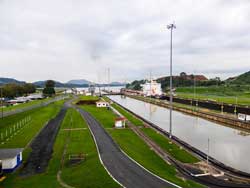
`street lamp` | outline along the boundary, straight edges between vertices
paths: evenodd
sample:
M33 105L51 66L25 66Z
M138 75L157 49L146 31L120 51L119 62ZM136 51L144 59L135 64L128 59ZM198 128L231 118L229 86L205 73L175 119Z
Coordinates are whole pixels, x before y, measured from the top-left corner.
M173 23L168 25L167 24L167 29L170 29L170 97L169 101L170 117L170 122L169 133L169 137L172 138L172 112L173 100L172 85L172 35L173 29L177 28L176 27Z
M3 87L1 87L1 119L3 119Z

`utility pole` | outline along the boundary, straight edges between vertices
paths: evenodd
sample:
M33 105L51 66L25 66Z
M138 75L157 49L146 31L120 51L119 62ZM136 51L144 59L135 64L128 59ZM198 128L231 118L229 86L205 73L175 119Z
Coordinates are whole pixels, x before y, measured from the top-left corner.
M235 103L235 107L234 111L236 118L237 116L237 111L238 99L236 95L235 101L236 99Z
M3 87L1 87L1 118L3 121Z
M150 69L150 99L152 95L152 91L151 93L152 89L152 84L151 86L152 82L151 84L152 77L151 79L152 76L151 74L152 74Z
M110 68L108 68L108 90L110 93Z
M173 23L168 25L167 24L167 29L170 29L170 98L169 103L170 115L169 136L171 140L172 137L172 113L173 103L172 105L173 101L172 85L172 33L173 29L177 28L176 27Z
M209 149L210 139L208 137L208 139L207 148L208 146L207 151L207 165L209 168L209 151L210 147Z

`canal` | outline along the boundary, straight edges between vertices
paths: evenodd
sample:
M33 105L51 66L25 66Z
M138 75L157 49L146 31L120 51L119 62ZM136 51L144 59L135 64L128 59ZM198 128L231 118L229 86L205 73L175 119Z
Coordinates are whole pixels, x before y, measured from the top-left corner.
M198 149L207 154L208 148L208 138L209 140L209 155L221 162L236 169L249 173L250 173L250 133L245 131L235 129L217 124L204 119L184 114L180 112L173 111L173 135L188 143ZM113 100L137 114L158 126L167 131L169 131L169 110L165 108L155 105L134 99L127 97L122 99L121 96L108 96Z

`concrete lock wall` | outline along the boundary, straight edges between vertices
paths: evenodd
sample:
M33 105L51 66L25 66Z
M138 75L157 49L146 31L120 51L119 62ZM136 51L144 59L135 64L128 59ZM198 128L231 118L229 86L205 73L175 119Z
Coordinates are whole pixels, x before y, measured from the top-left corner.
M197 102L199 108L200 107L201 107L214 110L220 111L222 108L223 105L223 111L226 112L231 113L235 113L235 105L233 104L223 104L217 103L212 101L198 100L198 103L197 100L187 99L180 98L176 97L174 97L173 100L173 102L175 102L183 104L191 105L195 106ZM247 114L250 115L250 108L247 106L243 106L237 105L236 109L237 111L237 113ZM169 101L169 97L167 96L163 98Z

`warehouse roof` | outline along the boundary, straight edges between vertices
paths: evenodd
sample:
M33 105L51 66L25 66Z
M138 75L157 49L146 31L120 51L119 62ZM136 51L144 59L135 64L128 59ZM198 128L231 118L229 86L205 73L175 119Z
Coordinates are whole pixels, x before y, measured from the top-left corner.
M19 153L23 151L23 148L15 148L13 149L0 149L0 160L9 158L13 158L19 154Z

